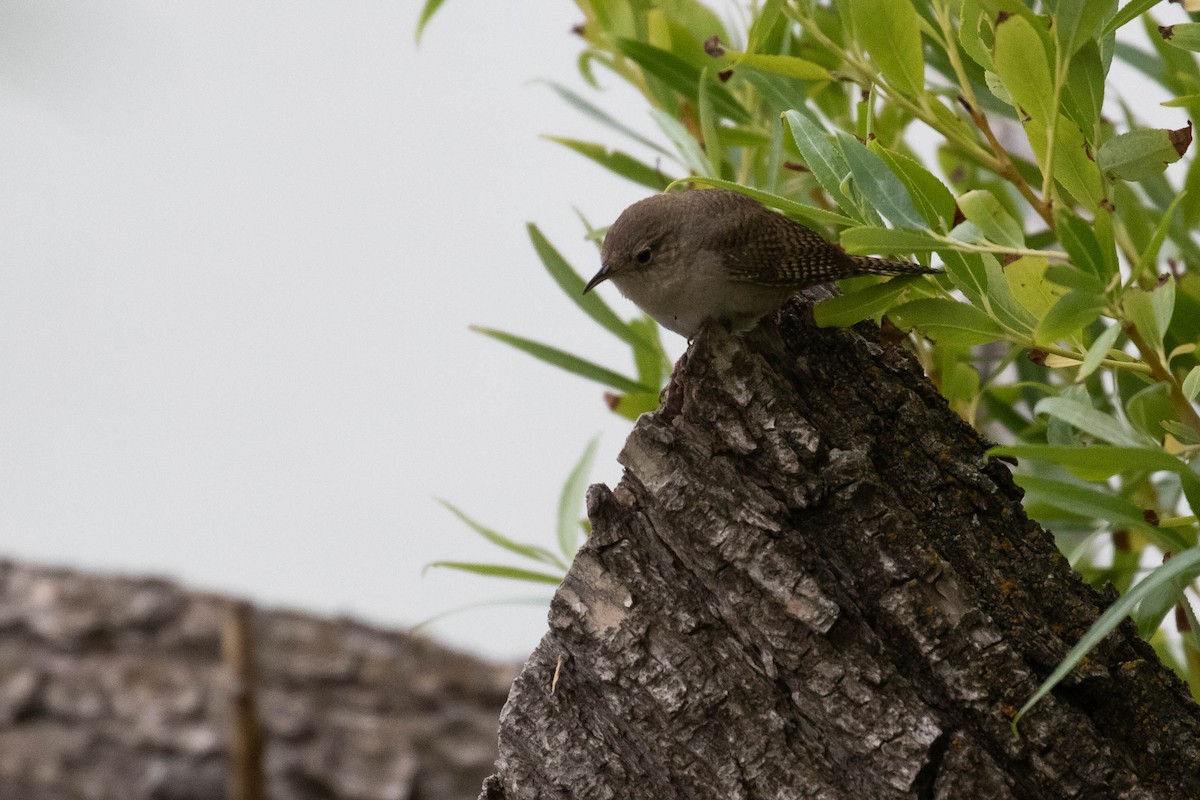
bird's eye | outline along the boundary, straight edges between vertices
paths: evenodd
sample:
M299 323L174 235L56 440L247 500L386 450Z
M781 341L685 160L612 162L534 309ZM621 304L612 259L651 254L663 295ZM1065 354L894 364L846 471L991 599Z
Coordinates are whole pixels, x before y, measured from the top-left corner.
M645 265L651 262L652 256L652 249L649 247L645 247L635 255L638 264Z

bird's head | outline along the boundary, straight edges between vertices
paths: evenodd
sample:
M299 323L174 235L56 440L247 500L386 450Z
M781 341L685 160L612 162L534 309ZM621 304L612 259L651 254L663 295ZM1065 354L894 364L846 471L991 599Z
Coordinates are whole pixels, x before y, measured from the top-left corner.
M619 281L623 277L649 273L658 264L671 257L677 247L678 235L677 217L672 208L676 203L677 193L649 197L628 207L608 229L601 250L602 269L585 285L584 294L611 277Z

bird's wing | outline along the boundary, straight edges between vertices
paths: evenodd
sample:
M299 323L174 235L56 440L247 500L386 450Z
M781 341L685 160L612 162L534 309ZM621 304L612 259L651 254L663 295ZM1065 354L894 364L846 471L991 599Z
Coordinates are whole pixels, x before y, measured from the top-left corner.
M713 229L709 247L725 254L724 267L732 278L762 285L801 288L833 280L853 272L853 263L844 252L814 231L779 214L761 208L752 220L725 217Z

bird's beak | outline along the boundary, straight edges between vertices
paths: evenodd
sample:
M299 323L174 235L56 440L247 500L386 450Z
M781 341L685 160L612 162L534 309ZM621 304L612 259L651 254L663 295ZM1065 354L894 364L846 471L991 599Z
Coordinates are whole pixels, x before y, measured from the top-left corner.
M603 263L600 271L596 273L587 284L582 293L586 294L598 285L611 277L615 271L614 267L607 263Z

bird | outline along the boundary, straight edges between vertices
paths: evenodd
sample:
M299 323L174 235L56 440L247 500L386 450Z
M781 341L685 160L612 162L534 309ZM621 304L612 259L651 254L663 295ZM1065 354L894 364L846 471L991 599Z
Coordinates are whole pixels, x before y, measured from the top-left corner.
M938 271L911 262L850 255L808 227L771 210L747 195L723 189L692 189L644 198L625 209L608 229L601 247L601 268L584 287L584 294L608 280L625 296L664 327L691 340L706 320L716 319L736 333L747 330L801 289L839 279L868 274L930 274Z

